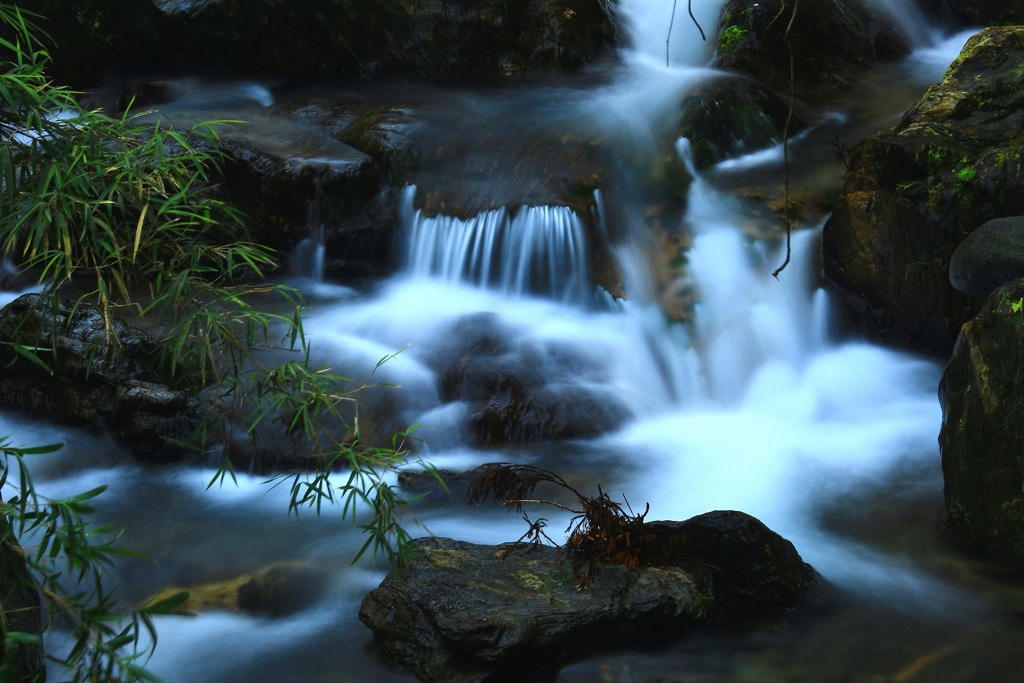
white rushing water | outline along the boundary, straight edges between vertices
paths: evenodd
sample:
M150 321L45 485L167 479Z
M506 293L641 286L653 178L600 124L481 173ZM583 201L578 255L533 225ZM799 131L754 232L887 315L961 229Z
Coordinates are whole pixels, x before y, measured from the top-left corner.
M656 516L679 519L712 509L735 508L754 514L797 542L807 558L840 581L876 586L888 575L879 556L850 561L856 554L817 530L814 509L821 501L871 485L909 462L934 461L940 412L934 393L940 369L932 363L860 342L839 342L830 332L828 299L813 270L820 229L810 225L795 234L793 262L777 281L770 274L782 255L743 236L744 207L699 176L690 164L694 179L687 201L686 228L696 236L688 255L689 276L700 297L692 328L669 324L646 294L652 289L644 266L623 262L630 298L614 307L590 307L582 230L572 213L556 207L526 207L513 217L501 208L469 219L424 216L410 208L414 189L406 191L403 232L408 244L406 268L373 299L318 309L306 326L316 341L346 363L369 366L388 351L408 346L396 367L385 368L386 377L419 397L404 415L419 424L429 458L445 458L455 451L469 464L494 459L496 454L468 449L463 406L440 403L432 388L436 379L425 361L450 342L447 336L459 320L485 312L495 318L510 348L545 357L543 369L575 392L594 391L628 406L634 419L593 443L593 453L622 458L638 471L621 483L631 500L648 499ZM695 50L679 68L658 67L646 54L628 67L634 77L594 94L605 112L632 112L630 136L657 125L657 107L647 108L647 119L631 104L658 74L670 73L668 91L685 89L706 75L698 65L707 53ZM595 361L601 370L574 376L550 353L555 348L565 357ZM660 4L623 3L635 26L659 26L643 13L657 13ZM895 589L904 590L913 573L901 568L890 575ZM440 518L432 526L468 532L459 518ZM707 16L717 13L717 2L698 5ZM679 155L688 164L686 140L680 140ZM626 243L620 250L624 259L634 253Z
M685 224L696 237L688 255L691 282L701 296L692 328L669 324L650 294L653 288L639 249L626 242L617 248L630 298L615 305L595 305L585 256L587 245L577 217L562 207L524 207L513 214L502 208L469 218L427 217L412 208L414 187L403 198L404 269L368 298L318 304L305 325L319 353L355 376L395 349L407 349L380 370L383 380L401 385L403 422L418 423L426 457L438 466L462 469L508 456L552 466L609 472L605 488L651 504L651 518L681 519L713 509L739 509L753 514L795 542L802 555L831 580L886 600L909 601L918 609L925 594L938 606L943 589L914 565L829 534L819 527L817 509L923 462L935 462L939 409L934 393L940 369L933 363L861 342L839 342L830 331L828 296L819 287L814 264L820 229L809 225L795 234L793 262L778 281L770 276L781 254L743 236L744 208L697 175L689 191ZM633 417L598 439L564 444L576 464L545 459L549 446L496 453L472 449L466 432L467 408L439 400L429 358L452 344L459 322L484 314L515 354L534 359L540 371L575 391L597 391L628 406ZM636 33L622 76L580 106L598 127L654 150L657 126L671 114L680 94L712 74L702 66L711 54L682 12L677 16L669 68L663 65L664 2L625 0L619 5ZM360 634L359 625L340 627L337 614L321 608L279 631L258 620L222 615L203 617L194 626L164 625L154 668L175 681L192 672L209 680L244 680L255 667L242 661L276 662L331 629ZM480 542L511 541L523 532L518 519L498 514L467 514L442 507L420 515L433 533ZM334 609L354 611L359 597L381 575L350 571L341 576ZM239 653L212 668L199 662L211 643L244 633ZM722 2L697 2L694 8L705 30L713 30ZM260 498L245 497L234 509L265 508ZM375 680L381 673L358 673L361 663L350 669L353 680ZM297 542L318 547L320 528ZM686 142L680 140L679 153L686 161Z
M912 47L917 49L926 48L941 39L942 33L940 28L935 26L928 18L918 3L914 0L869 0L868 5L875 8L884 15L890 17L893 22L910 40Z
M445 216L427 218L413 208L416 187L408 187L403 194L399 211L405 228L408 232L406 272L417 277L435 278L455 284L463 283L476 288L492 288L504 295L515 298L535 294L569 303L581 304L590 288L583 225L574 212L565 207L521 207L513 217L504 208L484 212L467 220Z

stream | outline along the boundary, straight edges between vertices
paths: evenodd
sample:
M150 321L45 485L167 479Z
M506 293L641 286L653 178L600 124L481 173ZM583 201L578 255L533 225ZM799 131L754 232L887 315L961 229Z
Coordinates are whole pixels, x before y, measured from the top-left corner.
M688 141L680 139L673 150L692 175L683 227L693 235L686 284L700 294L691 325L666 322L645 257L646 226L628 191L595 196L594 205L631 218L612 244L629 298L619 300L593 287L580 219L567 207L531 206L458 218L416 210L417 186L400 191L403 262L394 275L355 289L319 282L319 257L295 280L312 302L305 326L317 356L356 378L369 372L381 357L405 349L379 369L377 379L395 384L397 421L417 427L417 455L441 469L464 470L496 459L542 465L584 488L651 505L648 519L682 519L714 509L742 509L787 538L835 589L829 601L807 604L771 625L711 625L642 643L581 655L561 668L559 683L684 681L688 683L1012 681L1024 670L1024 590L997 567L958 552L941 537L942 480L937 439L941 417L936 391L942 368L937 362L842 336L816 267L822 224L801 226L794 234L792 262L777 280L770 274L784 258L779 243L749 237L750 210L728 191L740 177L778 177L782 151L752 154L699 173L692 166ZM157 619L159 641L148 668L169 683L412 681L412 677L383 660L357 614L360 601L383 578L386 568L367 559L349 565L364 540L333 511L288 516L288 492L250 474L209 489L210 467L141 465L104 438L6 414L0 427L20 444L66 442L63 451L36 464L36 478L47 495L69 494L108 483L96 515L125 529L121 544L143 553L117 568L123 600L141 600L164 587L227 579L279 561L305 561L329 568L331 581L315 606L284 618L270 619L216 611ZM499 126L525 101L538 125L572 116L585 128L608 135L616 149L652 150L684 92L709 78L709 51L680 7L665 66L665 2L620 0L636 49L625 49L608 77L564 91L541 84L477 91L436 89L425 95L443 101L452 125ZM456 336L500 333L507 362L543 374L550 395L597 406L589 417L614 427L600 436L482 450L471 447L466 404L441 401L432 359L449 352ZM881 4L912 29L916 50L866 83L812 135L793 143L794 159L818 158L832 129L851 138L892 125L953 60L969 33L949 35L895 1ZM432 534L486 544L514 541L526 531L523 520L500 509L472 509L434 494L416 508L417 518ZM798 166L799 178L841 178L842 168L830 158ZM721 1L695 2L696 16L705 29L716 26ZM265 107L268 88L248 83L215 86L254 93L250 107ZM549 533L558 533L568 518L545 508Z

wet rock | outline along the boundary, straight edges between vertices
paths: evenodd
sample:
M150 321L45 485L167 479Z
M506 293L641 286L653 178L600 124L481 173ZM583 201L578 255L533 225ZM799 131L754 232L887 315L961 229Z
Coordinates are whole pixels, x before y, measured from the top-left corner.
M457 125L439 120L423 129L418 140L417 167L407 180L418 187L414 206L427 217L442 216L471 220L489 211L505 210L513 217L528 207L567 207L584 227L587 263L592 281L611 293L622 290L620 273L608 243L622 233L622 221L606 213L603 225L599 219L600 210L614 203L598 207L597 192L606 192L618 183L621 160L601 142L597 133L587 130L585 122L553 123L544 117L547 93L534 91L502 94L491 104L506 108L504 115L495 119L493 110L461 116ZM643 168L651 165L650 158L638 162Z
M184 590L188 591L190 597L178 608L185 612L197 613L215 609L231 611L272 618L284 617L303 610L314 604L327 587L329 575L323 568L303 563L282 563L265 567L253 573L222 581L218 581L184 588L176 586L165 588L155 599L167 598Z
M18 632L41 637L43 628L40 595L35 583L27 568L23 552L10 526L6 515L0 515L0 680L15 682L45 680L44 649L41 641L32 643L7 640L8 633Z
M130 379L115 388L111 413L108 420L116 436L139 454L171 454L175 449L165 443L165 438L180 438L192 433L196 425L196 398L188 392L170 388L164 384Z
M358 616L370 628L385 654L427 681L464 682L487 680L494 671L506 680L525 680L555 671L566 652L604 641L672 629L681 630L704 619L712 607L707 585L683 569L667 567L635 572L621 566L603 566L585 590L578 590L571 568L559 561L557 549L540 545L484 546L434 537L413 542L416 555L400 573L393 572L363 600Z
M509 353L518 334L512 326L505 324L497 314L490 312L481 312L462 316L451 323L441 332L430 346L432 350L426 361L441 376L439 394L444 401L481 399L486 396L492 382L480 377L481 373L475 367L489 359Z
M522 544L486 546L439 538L415 540L416 553L407 568L389 574L378 588L365 596L359 618L372 629L385 654L428 681L530 680L553 676L567 656L591 649L625 646L647 637L672 633L683 636L688 629L712 615L724 616L737 609L775 615L794 606L817 580L812 568L802 562L792 545L751 517L738 512L714 512L683 522L655 522L644 527L678 555L665 554L657 565L634 569L608 564L599 565L582 588L576 570L552 547Z
M592 437L619 427L632 413L603 383L607 375L599 359L587 355L580 349L552 344L539 347L520 339L493 314L478 314L457 320L445 338L453 340L447 348L439 348L431 362L441 375L439 394L444 402L458 401L467 403L472 437L479 448L537 441Z
M983 224L958 245L951 256L949 274L951 283L955 289L970 296L984 298L1002 284L1024 276L1024 217L1009 217L989 221Z
M223 179L222 192L227 200L246 214L253 241L290 255L303 240L322 240L324 251L323 272L302 274L337 280L388 271L393 265L392 240L396 217L393 204L389 199L380 168L371 157L347 145L323 135L304 149L280 127L290 125L276 121L264 126L256 124L240 142L238 133L220 143L230 160L222 166ZM285 143L275 143L272 138L283 133ZM307 264L297 270L312 270L312 264Z
M374 157L381 166L392 184L405 183L418 166L418 150L415 145L414 136L419 127L412 109L400 107L381 106L362 113L344 124L336 119L328 119L325 123L338 139Z
M727 78L714 81L689 93L683 101L680 125L680 135L689 139L693 152L695 165L701 169L707 168L725 159L740 156L781 144L785 136L786 120L790 106L788 101L764 86L748 79ZM798 115L790 123L789 133L794 136L805 126Z
M813 103L826 103L852 84L874 63L897 60L909 51L908 41L887 22L876 17L861 4L845 0L820 0L800 5L789 37L796 60L794 73L796 93L801 100ZM747 0L731 0L724 5L719 31L719 41L715 66L722 69L748 75L778 92L788 92L790 88L790 62L785 37L794 4L779 0L751 3Z
M775 532L754 517L738 511L712 511L681 522L649 522L644 526L661 537L663 547L680 547L679 562L695 562L711 570L717 609L726 609L749 613L770 614L792 609L819 579L814 569L802 560L792 543Z
M934 354L946 355L951 349L961 325L977 312L978 300L957 292L950 286L948 272L953 250L973 231L990 219L1024 214L1024 27L989 28L972 37L942 80L911 108L893 130L873 135L853 147L843 193L823 232L823 268L841 297L872 334L894 344Z
M615 295L622 293L622 279L608 243L621 235L624 220L614 212L615 201L599 204L597 192L612 192L618 183L621 159L603 143L601 135L576 118L566 121L547 88L492 90L465 107L465 91L403 86L401 99L383 88L369 85L337 94L299 91L288 95L273 109L289 117L316 123L335 138L372 156L378 162L389 187L417 186L412 207L424 217L472 221L492 211L503 211L512 218L533 207L569 208L585 233L587 267L592 281ZM681 197L690 178L680 171L674 189ZM650 166L649 158L636 162Z
M139 454L149 457L165 457L177 453L177 449L165 442L165 437L181 439L190 434L195 425L195 400L185 393L171 389L163 381L163 372L155 356L155 344L147 334L119 319L113 320L109 339L102 314L95 306L62 300L53 308L48 298L27 293L0 310L0 340L33 348L53 349L52 353L40 350L37 354L48 366L51 373L4 346L4 366L0 370L0 401L3 405L47 415L51 419L95 427L108 427Z
M452 500L461 501L465 500L469 488L479 475L484 472L483 465L466 471L454 471L445 469L435 470L401 470L398 475L398 482L402 489L415 495L428 494L442 494L446 500Z
M481 447L493 447L507 444L594 437L617 428L631 416L629 409L608 390L594 389L569 384L549 384L531 391L518 384L515 378L507 378L496 386L482 408L471 416L470 427L476 444Z
M945 486L946 528L953 539L1015 558L1024 560L1024 422L1020 419L1024 408L1024 280L1015 280L999 287L986 298L977 316L964 324L939 386L943 417L939 438Z
M327 586L327 574L321 569L309 566L292 566L282 565L268 568L258 573L240 586L237 595L238 609L245 613L275 618L285 616L301 610L313 604Z
M413 172L418 168L420 151L418 135L424 128L424 108L430 108L413 94L418 91L415 87L407 85L402 89L403 97L400 101L393 96L391 89L368 88L358 92L335 94L316 88L286 94L274 107L275 112L290 119L310 122L320 127L333 138L370 156L377 162L390 185L397 186L411 182Z

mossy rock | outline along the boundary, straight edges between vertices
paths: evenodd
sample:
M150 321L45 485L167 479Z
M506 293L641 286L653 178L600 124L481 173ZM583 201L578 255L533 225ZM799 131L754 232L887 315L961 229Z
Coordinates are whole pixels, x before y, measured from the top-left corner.
M795 91L802 100L813 103L827 102L840 94L877 62L895 60L909 51L908 42L891 27L891 22L879 21L863 5L847 0L816 0L800 4L789 35L789 43L796 59L794 73ZM724 6L718 32L718 52L714 64L718 68L747 75L780 92L788 92L790 87L790 61L786 35L795 3L773 0L751 3L747 0L730 0Z
M1024 278L1002 285L986 299L977 316L964 325L942 379L939 392L943 411L942 425L939 437L945 485L946 527L952 539L1022 561L1024 557L1024 422L1020 419L1024 408L1024 282Z
M683 522L649 522L634 530L637 541L651 552L640 552L632 565L585 561L568 550L537 544L513 543L496 546L480 545L442 538L412 540L413 554L407 566L392 572L362 600L359 618L371 628L383 654L427 681L470 683L499 680L554 680L561 664L588 651L631 648L656 636L681 636L713 614L719 622L730 618L771 620L792 609L820 582L817 573L801 559L793 545L754 518L739 511L714 511Z
M682 102L679 134L691 141L696 166L701 169L709 167L725 159L732 158L781 144L785 137L790 104L786 99L751 79L725 78L716 80L689 93ZM805 127L803 117L798 114L789 123L789 133L792 137Z
M1024 215L1024 27L986 29L970 39L942 80L925 94L894 129L869 137L852 148L843 192L824 230L823 255L826 275L867 332L891 343L940 356L950 353L960 328L977 311L978 300L953 290L947 275L953 251L972 231L993 218Z
M283 617L309 607L321 596L328 583L328 574L324 569L310 564L293 562L272 565L251 573L225 580L187 587L173 586L166 588L157 595L155 600L161 600L184 591L188 592L189 598L179 606L179 610L188 613L196 613L212 610L223 610L273 618Z

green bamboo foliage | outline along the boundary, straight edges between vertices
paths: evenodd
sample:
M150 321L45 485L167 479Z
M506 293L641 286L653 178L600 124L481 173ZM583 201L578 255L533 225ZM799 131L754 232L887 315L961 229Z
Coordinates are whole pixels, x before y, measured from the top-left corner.
M0 490L7 484L19 493L0 501L0 512L17 538L31 540L22 555L45 607L43 629L57 629L68 634L69 647L61 653L49 652L47 658L65 670L73 683L100 681L156 681L143 665L158 640L153 620L156 615L174 613L187 597L185 592L127 610L115 600L115 594L105 581L106 575L118 557L130 553L117 545L118 532L108 525L91 523L88 518L92 510L91 501L104 491L105 485L64 499L51 499L38 494L32 480L27 460L55 452L61 445L18 447L6 439L0 439ZM18 646L31 646L38 642L39 634L11 630L4 633L4 651L13 652ZM26 671L14 672L7 669L13 663L0 660L0 680L30 680Z
M49 57L37 39L36 17L12 4L0 3L0 255L37 281L56 306L58 296L99 307L111 342L117 344L114 317L144 319L156 338L163 363L180 386L196 390L211 386L222 401L211 406L193 440L182 445L200 451L232 412L242 415L254 440L265 424L302 437L309 446L308 469L274 478L291 486L290 512L340 505L342 517L368 535L356 559L368 551L399 564L406 555L410 535L400 522L410 503L393 484L393 471L407 464L409 431L399 435L386 447L363 443L355 399L371 380L355 384L326 366L314 366L302 326L303 300L291 287L266 282L276 265L273 251L242 239L245 218L214 195L212 185L222 159L212 122L182 132L154 122L143 111L114 117L81 108L74 92L48 82L45 70ZM89 524L90 502L104 487L62 500L47 500L36 494L27 461L54 448L18 448L0 440L0 482L18 493L0 504L0 510L25 548L25 557L45 604L50 626L72 633L73 648L57 659L74 681L153 680L143 667L146 651L137 649L145 633L156 644L152 616L175 611L184 595L126 610L102 579L121 553L114 529ZM53 349L15 345L19 355L44 368L52 359ZM233 475L229 458L210 485ZM38 636L14 633L10 645Z

